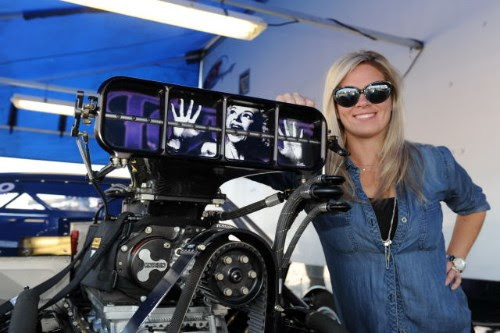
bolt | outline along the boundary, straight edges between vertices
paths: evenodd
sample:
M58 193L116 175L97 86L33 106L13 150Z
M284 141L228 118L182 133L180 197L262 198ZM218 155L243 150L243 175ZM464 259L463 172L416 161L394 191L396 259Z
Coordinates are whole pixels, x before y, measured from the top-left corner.
M223 258L223 263L228 265L232 263L232 258L229 256L227 256Z
M222 281L224 279L224 275L221 273L216 273L215 275L215 279L219 281Z
M230 270L229 275L229 277L230 281L234 283L238 283L242 281L243 277L242 271L238 267L234 267Z
M225 296L229 296L228 297L232 295L233 293L233 291L229 288L225 288L223 292Z
M152 228L148 226L148 227L145 228L145 233L147 234L151 234L153 230Z
M275 305L274 310L279 312L283 312L284 310L284 308L280 305Z
M163 245L163 247L167 249L171 247L171 244L169 242L165 242Z
M249 260L248 256L242 255L239 259L241 263L245 264L249 262Z
M253 270L250 270L248 273L248 277L252 279L255 279L257 277L257 273Z
M144 296L140 296L140 300L141 302L145 302L147 298L147 297L143 295Z
M180 227L175 227L174 230L175 234L176 233L180 232Z
M249 293L249 289L246 287L241 287L240 292L242 293L240 294L247 295Z
M124 252L128 251L128 246L126 245L122 245L121 248L120 248L122 252Z

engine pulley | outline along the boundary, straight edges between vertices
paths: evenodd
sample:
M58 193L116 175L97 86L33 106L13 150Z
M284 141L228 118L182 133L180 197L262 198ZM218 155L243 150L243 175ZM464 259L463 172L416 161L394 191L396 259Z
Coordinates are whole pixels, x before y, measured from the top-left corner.
M253 300L261 290L266 272L266 266L264 260L258 250L248 243L240 242L230 242L218 250L213 256L205 271L201 286L201 289L207 298L228 306L241 306Z

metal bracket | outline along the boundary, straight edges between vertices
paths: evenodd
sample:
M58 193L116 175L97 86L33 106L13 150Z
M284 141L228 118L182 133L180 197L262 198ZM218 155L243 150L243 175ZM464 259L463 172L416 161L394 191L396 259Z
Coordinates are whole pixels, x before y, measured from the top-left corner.
M74 117L75 119L72 127L71 134L74 138L83 135L79 130L80 122L87 125L91 123L91 119L96 117L98 108L97 104L98 98L95 96L88 96L88 104L83 104L84 95L84 91L78 91L76 98L74 112Z

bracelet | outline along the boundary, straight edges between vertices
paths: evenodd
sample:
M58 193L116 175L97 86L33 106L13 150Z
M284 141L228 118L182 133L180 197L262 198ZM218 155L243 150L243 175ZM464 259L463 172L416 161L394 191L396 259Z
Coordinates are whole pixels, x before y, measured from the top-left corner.
M461 273L464 271L466 264L466 263L465 259L458 257L453 256L455 255L447 255L446 259L452 263L452 269L456 271L457 272Z

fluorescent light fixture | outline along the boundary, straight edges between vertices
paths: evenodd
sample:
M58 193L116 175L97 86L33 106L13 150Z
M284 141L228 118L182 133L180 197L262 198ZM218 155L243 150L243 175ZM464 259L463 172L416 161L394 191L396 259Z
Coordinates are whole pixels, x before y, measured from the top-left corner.
M18 109L41 112L63 115L70 116L74 116L74 103L66 101L46 99L29 96L15 94L11 97L11 101L14 106Z
M74 0L61 0L63 1L94 8L153 21L206 32L209 33L238 39L251 40L261 33L267 26L263 20L257 17L206 5L186 0Z

